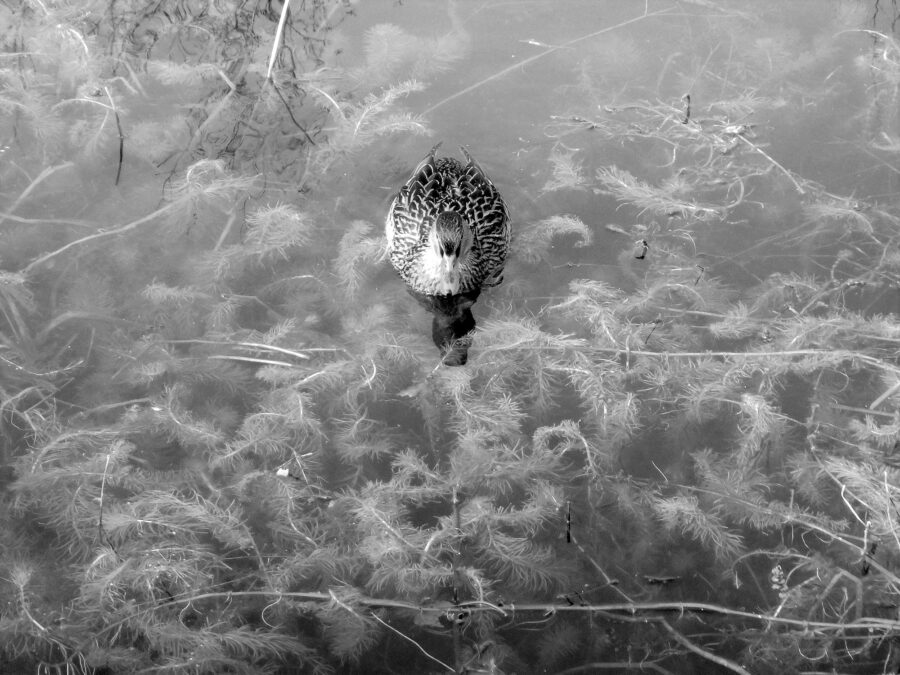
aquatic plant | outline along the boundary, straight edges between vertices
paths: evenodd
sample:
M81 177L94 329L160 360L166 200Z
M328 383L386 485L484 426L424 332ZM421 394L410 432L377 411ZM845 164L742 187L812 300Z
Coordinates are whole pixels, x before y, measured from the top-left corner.
M813 182L769 145L772 131L753 116L798 104L788 89L763 96L764 84L833 58L827 48L794 60L790 42L752 45L770 51L765 72L737 36L725 77L702 66L696 78L716 82L716 97L629 90L630 100L597 101L590 63L579 69L578 95L560 99L534 167L532 203L516 226L506 281L482 297L483 314L467 366L447 369L435 355L419 308L382 260L381 211L361 207L382 184L408 170L383 139L428 132L429 120L410 103L435 74L451 70L471 44L463 19L451 15L445 35L426 37L383 23L364 34L360 67L338 68L336 29L353 8L339 2L210 8L165 2L157 6L5 6L0 105L15 160L0 152L5 201L0 228L0 661L10 672L566 672L715 666L735 673L887 668L896 662L900 497L896 291L900 266L895 203ZM869 99L864 144L894 174L895 150L882 109L896 87L894 41L878 30ZM564 56L611 26L527 57L431 105L431 111L544 58ZM606 223L578 199L615 205L620 226ZM154 96L186 104L177 115L148 104ZM759 236L725 247L746 220ZM664 10L635 15L626 25L667 16ZM801 94L831 100L828 89Z

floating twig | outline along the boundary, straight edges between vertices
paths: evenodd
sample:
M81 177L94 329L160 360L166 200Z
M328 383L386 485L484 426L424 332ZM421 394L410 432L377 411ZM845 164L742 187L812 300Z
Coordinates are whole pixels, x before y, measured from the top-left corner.
M287 355L303 360L308 360L310 357L305 353L306 351L319 352L328 352L347 351L342 348L331 348L321 347L317 348L309 347L304 347L304 352L300 352L282 347L262 343L241 341L237 342L222 340L186 339L174 339L172 340L163 340L167 344L195 344L218 345L244 348L254 350L275 352Z
M379 617L374 612L370 612L370 616L380 623L404 639L408 641L418 648L426 657L437 663L451 672L458 672L457 670L430 654L416 641L390 625Z
M688 649L692 652L712 662L741 675L750 675L749 671L732 661L714 654L700 647L692 642L668 623L665 619L660 618L659 622L673 637L677 642Z
M73 162L67 162L47 168L40 173L16 199L9 207L5 214L0 214L0 225L5 219L11 217L7 214L13 213L18 207L40 183L56 172L74 166ZM42 222L51 222L44 219Z
M101 482L99 500L98 527L98 540L107 544L118 557L118 552L115 547L106 535L103 524L104 497L105 485L107 478L111 455L111 453L107 453L103 476Z
M801 195L805 195L806 191L789 170L782 165L758 146L747 139L741 133L732 134L733 136L744 143L764 157L785 175L793 184L797 192Z
M113 112L117 128L119 141L118 164L114 185L118 186L120 179L123 164L124 154L124 143L125 137L122 128L118 109L109 91L108 87L104 87L104 90L110 102L110 105Z
M512 72L562 49L567 48L584 41L588 40L648 18L655 16L660 16L669 13L668 9L658 10L650 13L645 5L643 13L638 16L620 23L568 41L556 46L552 46L541 52L518 62L445 98L426 109L421 115L426 115L449 102L473 91L494 80L498 79Z
M268 365L285 367L290 368L296 368L297 364L284 361L278 361L274 360L240 356L234 355L211 355L206 357L207 359L214 360L232 361L262 365Z
M646 346L656 329L663 319L659 316L652 322L653 326L644 341L644 345Z
M633 602L631 598L623 591L619 587L619 582L608 575L602 567L587 552L574 536L571 536L572 541L579 550L591 564L594 568L602 577L606 587L610 588L627 602ZM515 609L521 608L516 605Z
M229 235L234 224L237 220L237 206L233 205L229 212L229 216L223 229L216 243L213 248L213 252L220 249Z
M272 48L268 62L266 80L272 81L272 73L284 32L284 28L287 18L289 12L290 0L284 0L279 20L273 40Z
M460 605L457 585L461 558L461 545L463 538L461 519L461 499L458 485L453 485L451 500L456 541L451 558L451 567L454 581L453 592L453 603L456 609L455 617L459 615ZM462 640L460 622L455 620L452 625L452 637L454 657L454 672L458 673L462 672Z
M875 409L882 403L900 389L900 380L895 383L872 402L868 407L871 409Z
M900 514L896 504L891 493L890 486L888 480L888 471L886 468L883 473L885 491L886 495L894 510L894 512ZM900 537L897 533L897 529L894 525L893 521L893 517L889 509L886 509L885 514L886 515L890 530L899 550L900 550Z
M109 230L101 230L92 234L70 242L59 248L37 258L20 270L23 274L28 274L35 268L71 249L92 241L124 233L144 225L169 212L178 208L183 208L183 204L176 201L168 204L147 215L120 227Z
M13 215L8 212L0 212L0 224L7 220L22 224L41 226L42 225L68 225L77 227L94 229L94 225L85 221L81 221L64 219L38 218L40 219L26 218Z
M795 627L804 630L831 630L845 632L849 624L839 622L810 620L730 608L723 605L704 602L678 602L623 602L569 605L550 602L510 604L504 606L508 613L602 612L631 618L639 614L657 614L664 611L678 614L717 615ZM177 597L174 601L188 605L203 600L216 599L257 598L279 597L311 602L330 602L334 600L334 593L318 592L285 592L260 590L256 591L226 591L202 593ZM371 607L393 608L415 612L445 614L448 608L446 603L422 605L407 601L367 597L354 597L354 602ZM854 629L889 632L900 630L900 621L888 618L870 617L853 624ZM135 610L123 619L106 624L97 631L97 635L115 631L118 627L139 617L157 611L160 606L153 604ZM497 609L480 601L459 602L459 608L472 612L493 612ZM887 569L873 561L872 567L890 573ZM640 616L639 621L644 622L656 617Z

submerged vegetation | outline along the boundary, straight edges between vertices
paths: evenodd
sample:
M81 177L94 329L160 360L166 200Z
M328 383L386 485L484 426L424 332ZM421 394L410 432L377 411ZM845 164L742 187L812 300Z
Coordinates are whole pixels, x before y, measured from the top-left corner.
M0 671L42 673L617 672L896 672L900 659L900 369L896 295L900 276L896 97L900 81L900 46L877 25L810 45L795 35L750 39L749 17L703 7L723 41L671 56L654 86L612 95L587 37L605 35L627 59L626 26L684 18L665 5L522 60L560 58L575 66L537 143L518 160L531 177L509 201L515 238L503 286L485 292L468 365L446 368L431 347L422 312L384 261L382 185L396 186L430 140L418 139L401 158L399 139L432 133L419 98L434 79L458 68L475 39L461 7L452 7L445 34L425 36L383 22L349 45L354 5L336 0L290 4L163 2L157 4L12 2L0 5L0 195ZM808 177L777 130L811 106L849 105L836 79L859 85L843 135L867 179L846 190L844 152L835 174ZM506 67L431 105L429 112L515 73ZM868 46L849 72L835 67L860 40ZM596 217L601 204L617 211L615 226ZM721 69L710 64L715 51L729 54Z

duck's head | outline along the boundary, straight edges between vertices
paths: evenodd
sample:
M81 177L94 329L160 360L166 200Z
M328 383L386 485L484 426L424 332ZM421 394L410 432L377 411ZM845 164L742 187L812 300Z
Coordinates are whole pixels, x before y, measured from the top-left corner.
M460 256L462 252L464 221L458 213L451 211L446 211L438 215L433 230L433 244L436 248L436 253L443 259L453 264Z
M473 239L471 229L459 213L451 211L446 211L438 215L429 237L429 246L433 267L432 271L440 294L448 294L457 293L459 289L459 267L471 248Z

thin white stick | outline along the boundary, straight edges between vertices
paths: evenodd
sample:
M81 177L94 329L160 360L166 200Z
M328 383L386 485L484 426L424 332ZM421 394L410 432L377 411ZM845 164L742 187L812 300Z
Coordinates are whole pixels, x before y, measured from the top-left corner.
M551 47L542 52L522 60L494 74L441 100L425 110L422 115L426 115L445 104L513 71L540 59L550 54L578 43L604 34L650 17L663 15L668 13L668 9L649 12L645 6L644 14L617 24L574 39L559 45Z
M112 453L107 453L103 476L101 482L99 500L98 527L98 532L101 545L104 539L103 520L104 494L111 454Z
M0 223L17 209L17 208L30 194L37 186L41 182L57 171L69 168L73 166L73 162L65 162L65 163L44 169L16 199L12 205L8 208L6 214L0 214Z
M290 0L285 0L279 20L276 32L273 41L272 50L270 54L267 71L266 80L270 82L278 50L282 39L284 27L289 9Z
M93 234L68 243L63 246L36 259L24 267L20 272L27 274L37 267L70 249L91 241L124 233L154 220L158 217L182 205L178 202L172 202L154 212L120 227L109 230L101 230Z
M456 672L456 669L451 667L445 663L430 654L418 643L414 640L393 627L381 619L375 614L371 612L371 616L377 621L404 639L410 642L418 648L426 657L439 664L451 672Z
M888 472L886 468L884 471L884 486L889 506L885 507L885 511L890 528L889 528L894 538L899 550L900 550L900 537L898 537L897 530L893 524L893 517L891 513L891 506L895 507L893 499L891 495L890 486L888 480Z
M734 662L714 654L700 647L692 642L685 636L670 625L664 618L659 621L663 626L672 636L677 642L696 654L712 662L741 675L750 675L749 671Z
M219 360L232 361L265 365L282 366L280 367L294 368L298 366L296 364L288 362L250 357L245 357L233 355L210 355L205 357L206 359L213 360Z
M900 380L892 386L871 403L868 407L871 409L875 409L876 408L899 389L900 389Z
M797 192L801 195L805 195L806 191L794 177L792 173L786 168L759 147L739 134L735 137L757 152L762 155L786 176L793 184Z

